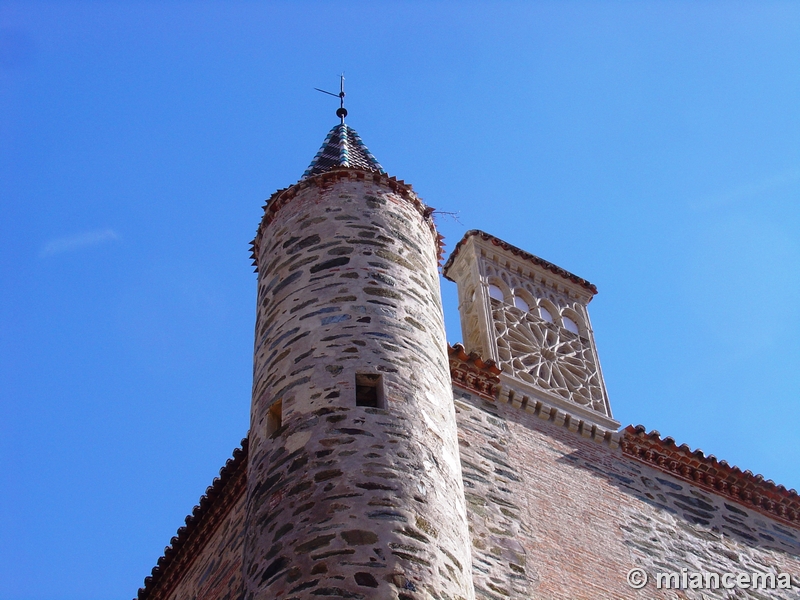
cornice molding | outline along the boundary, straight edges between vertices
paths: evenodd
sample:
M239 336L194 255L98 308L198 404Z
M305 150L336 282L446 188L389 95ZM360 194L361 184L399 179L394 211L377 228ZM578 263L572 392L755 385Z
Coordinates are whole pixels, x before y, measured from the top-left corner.
M552 263L525 251L483 231L479 230L470 230L465 233L463 237L455 247L443 268L443 273L446 278L450 279L447 274L454 261L463 245L467 242L469 238L475 236L479 239L490 243L518 257L534 264L548 271L581 287L592 295L597 294L597 289L595 285Z
M597 424L597 415L579 413L580 407L570 410L572 407L557 406L544 400L536 394L526 395L515 385L508 385L509 378L502 374L502 370L492 360L484 361L477 352L468 353L462 344L458 343L454 346L448 346L451 376L454 384L490 401L510 404L516 408L562 427L582 436L607 445L612 448L616 448L619 440L618 423L608 418L603 418L603 424Z
M606 444L613 449L618 446L620 434L617 430L618 422L578 406L569 405L563 401L554 402L546 400L544 395L538 390L529 386L520 386L518 380L503 375L501 379L500 390L498 401L510 404L517 409L533 415L545 421L551 422L557 426L566 428L573 433L602 444Z

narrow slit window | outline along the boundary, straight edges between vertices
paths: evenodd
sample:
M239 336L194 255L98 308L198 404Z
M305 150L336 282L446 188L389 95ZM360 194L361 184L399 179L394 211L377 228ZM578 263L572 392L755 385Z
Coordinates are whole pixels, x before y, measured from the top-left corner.
M279 431L282 425L282 400L278 400L270 406L267 416L267 437L272 437L275 433Z
M378 374L356 374L356 405L366 407L379 408L383 408L383 393L382 376Z

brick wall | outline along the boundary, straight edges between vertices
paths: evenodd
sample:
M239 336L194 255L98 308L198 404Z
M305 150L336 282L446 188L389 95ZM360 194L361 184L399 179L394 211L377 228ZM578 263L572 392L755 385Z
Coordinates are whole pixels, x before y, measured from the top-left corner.
M800 530L623 456L620 450L586 438L507 404L487 401L456 386L454 393L461 462L471 541L473 578L476 598L485 600L663 598L740 598L775 599L800 597ZM331 517L314 513L310 505L291 496L283 499L298 522L337 532L333 537L323 532L319 547L306 548L319 572L344 579L340 568L374 575L379 587L351 593L331 585L329 596L371 598L428 597L424 579L408 571L389 568L374 551L378 537L399 530L416 543L430 543L438 531L395 496L397 468L375 456L347 472L361 495L370 491L366 508L383 509L397 519L347 529L330 527ZM238 600L242 586L242 557L245 508L243 493L205 542L168 596L169 600ZM689 572L791 573L793 590L657 590L652 581L656 572L680 572L683 567ZM333 449L347 460L352 443L335 434L342 427L341 410L327 414ZM327 506L331 514L348 514L349 503L363 501L350 493L329 495ZM647 570L652 580L641 592L627 586L625 575L634 566ZM312 461L311 480L332 467L326 456ZM290 467L301 456L283 453L277 467ZM415 428L402 417L393 429L400 445L403 427ZM287 565L286 581L301 561L302 557ZM372 552L359 567L356 551ZM387 423L385 411L369 410Z
M695 598L796 598L800 596L800 531L731 501L691 485L624 456L621 451L589 439L507 404L488 402L460 388L454 388L463 475L472 542L474 582L477 598L496 600L538 598L546 599ZM790 590L726 590L657 590L652 580L656 572L680 572L683 567L689 572L750 573L755 571L792 574L794 589ZM628 587L625 574L636 566L650 573L651 581L641 592Z

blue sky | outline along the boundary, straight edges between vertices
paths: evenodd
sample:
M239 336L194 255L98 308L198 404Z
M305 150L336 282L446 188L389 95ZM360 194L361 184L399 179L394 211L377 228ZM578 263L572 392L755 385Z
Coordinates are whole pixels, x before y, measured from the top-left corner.
M6 484L0 503L0 600L132 598L178 527L248 429L256 282L247 253L266 197L298 180L335 121L336 100L313 91L314 86L335 90L340 71L346 74L348 120L389 173L411 183L427 204L458 215L438 217L449 251L467 229L480 228L590 280L601 292L589 306L612 408L622 425L639 423L790 487L800 488L800 447L796 441L800 364L800 5L794 2L664 2L332 3L5 2L0 5L0 447ZM454 284L443 282L449 341L460 340Z

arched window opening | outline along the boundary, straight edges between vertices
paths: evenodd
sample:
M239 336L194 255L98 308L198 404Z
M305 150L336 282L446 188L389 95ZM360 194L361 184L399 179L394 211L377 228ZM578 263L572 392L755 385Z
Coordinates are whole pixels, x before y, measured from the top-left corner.
M549 323L553 323L554 322L553 318L551 314L547 309L543 307L539 307L539 314L542 319Z
M502 289L495 285L489 285L489 294L490 298L500 301L504 301L504 295Z
M518 296L514 296L514 306L519 309L524 311L527 312L529 311L529 306L526 301Z
M575 334L579 334L579 329L577 324L570 318L565 315L562 319L564 328L571 332Z

